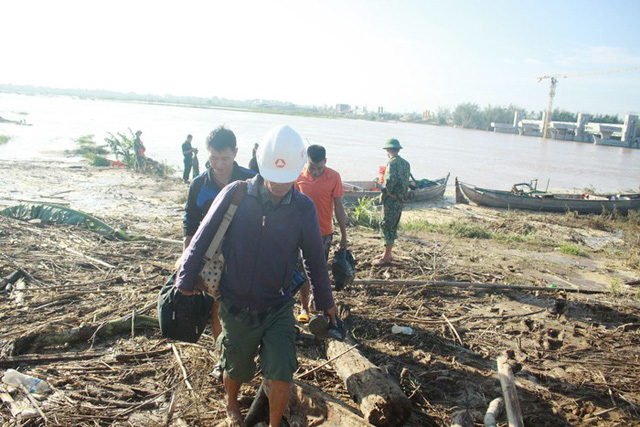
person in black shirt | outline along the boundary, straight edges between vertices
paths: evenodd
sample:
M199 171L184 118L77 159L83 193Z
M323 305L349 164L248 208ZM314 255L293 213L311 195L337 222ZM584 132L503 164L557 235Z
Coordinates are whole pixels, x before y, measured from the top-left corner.
M185 207L185 215L183 221L183 248L186 249L208 211L213 201L223 187L232 182L240 180L246 180L256 176L255 172L239 166L235 161L238 150L235 134L224 126L220 126L211 132L207 137L206 144L208 155L207 170L192 180L189 188L187 201ZM213 338L217 339L221 331L220 321L218 317L218 306L215 302L211 311L211 322ZM221 378L222 370L219 362L214 368L213 377Z
M192 135L188 134L186 140L182 145L182 151L184 158L184 163L183 180L185 183L189 183L189 176L191 172L193 161L193 149L191 143L192 139Z
M253 171L257 173L259 173L259 169L256 157L256 153L258 148L259 148L259 143L255 143L253 148L252 157L249 163L248 168Z
M211 132L207 138L206 145L209 156L207 171L193 179L189 188L187 201L185 207L185 214L183 222L184 248L188 246L200 223L206 214L213 200L224 186L234 181L251 179L256 173L240 166L234 161L238 151L235 133L221 125Z

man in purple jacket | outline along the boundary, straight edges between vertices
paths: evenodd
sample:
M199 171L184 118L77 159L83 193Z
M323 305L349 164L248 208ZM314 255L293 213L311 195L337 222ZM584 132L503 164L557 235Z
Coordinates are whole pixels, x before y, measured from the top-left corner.
M274 128L265 135L257 153L260 174L248 181L246 193L233 218L222 245L225 265L220 284L221 302L219 313L223 331L217 342L222 348L221 363L224 369L224 383L227 396L227 410L230 421L243 425L237 398L241 384L252 379L255 371L254 355L259 354L263 377L269 381L270 426L278 426L288 403L289 391L297 365L295 350L295 323L291 285L298 254L301 248L309 277L317 310L325 312L336 325L336 310L330 285L316 210L312 201L292 187L306 162L306 151L303 140L294 129L285 125ZM182 293L189 295L197 292L196 281L207 249L236 191L241 187L239 181L226 186L214 201L188 247L175 284Z

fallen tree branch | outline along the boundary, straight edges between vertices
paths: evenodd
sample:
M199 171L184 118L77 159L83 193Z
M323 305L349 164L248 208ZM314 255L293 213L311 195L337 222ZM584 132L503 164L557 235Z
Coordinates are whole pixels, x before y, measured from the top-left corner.
M0 391L0 400L9 406L11 414L14 418L20 417L22 420L26 420L30 418L37 417L37 413L29 403L25 397L16 401L3 387Z
M444 319L455 337L461 346L463 346L463 344L462 340L457 331L453 325L449 320L443 312L442 315L443 319Z
M24 393L45 423L45 426L48 422L48 420L46 416L40 407L38 403L35 398L34 398L26 387L21 383L19 383L19 387Z
M185 384L188 389L192 391L194 390L188 378L188 374L180 356L176 347L174 344L170 344L173 351L175 357L183 375Z
M391 284L409 286L442 287L475 288L490 290L504 290L527 291L541 291L554 292L561 291L573 293L594 294L610 294L612 291L604 290L578 289L567 287L558 287L550 288L534 286L514 286L490 283L479 283L451 281L431 281L433 282L414 280L394 280L372 279L364 279L360 280L354 280L354 284L366 285L377 284Z
M491 401L487 410L484 417L484 427L497 427L497 420L501 415L504 409L504 401L502 397L498 397Z
M66 250L76 255L84 257L91 261L92 261L98 264L111 269L115 269L117 267L98 259L79 252L67 247Z
M14 355L18 355L29 349L34 351L43 348L88 341L95 337L109 337L128 332L130 333L131 327L131 318L123 320L121 319L106 322L98 326L94 325L86 326L59 331L49 332L37 332L19 338L14 341ZM137 316L136 323L136 328L139 329L151 328L155 329L159 327L157 318L148 316Z
M300 374L295 377L295 379L299 379L303 378L312 373L318 370L340 357L352 350L356 348L359 344L355 344L341 353L331 358L320 365L310 370Z
M145 359L168 353L171 349L168 345L166 349L161 349L145 352L141 352L129 354L118 354L114 356L115 360L118 362L124 362L143 358Z
M524 427L524 425L515 382L514 374L509 363L509 359L507 355L502 355L497 358L497 364L499 376L505 404L508 422L510 427Z
M33 354L9 357L0 359L0 367L4 368L11 367L22 364L36 365L39 364L61 361L78 360L85 360L104 356L104 353L94 352L86 352L82 353L70 353L48 354Z

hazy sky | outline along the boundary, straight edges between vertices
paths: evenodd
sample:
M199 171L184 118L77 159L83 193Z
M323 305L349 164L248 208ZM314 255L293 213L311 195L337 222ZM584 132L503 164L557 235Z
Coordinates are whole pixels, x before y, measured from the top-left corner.
M234 99L274 99L309 105L331 105L342 103L399 112L453 107L462 102L477 102L480 106L514 104L536 112L547 108L549 80L537 83L536 76L567 73L558 83L554 106L572 111L623 114L640 111L640 0L521 1L517 0L431 1L424 0L220 1L78 1L3 1L0 29L0 83L43 85L52 87L102 89L146 93L224 97ZM595 75L571 75L635 67L632 71Z

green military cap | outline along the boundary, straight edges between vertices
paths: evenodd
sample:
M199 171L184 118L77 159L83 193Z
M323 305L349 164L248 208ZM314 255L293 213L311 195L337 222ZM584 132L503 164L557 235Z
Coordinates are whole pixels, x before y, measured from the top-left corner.
M402 149L402 147L397 139L393 138L391 139L389 139L382 148L385 149Z

